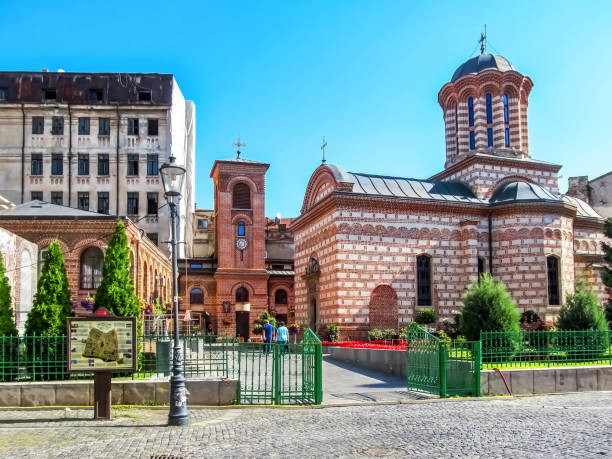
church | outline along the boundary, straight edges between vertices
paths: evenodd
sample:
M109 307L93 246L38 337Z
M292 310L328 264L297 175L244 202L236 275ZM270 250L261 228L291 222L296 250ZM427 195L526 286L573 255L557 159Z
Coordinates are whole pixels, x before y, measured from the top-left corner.
M448 320L461 309L463 292L484 272L490 272L496 280L503 281L520 311L534 310L547 322L554 321L568 294L573 292L575 280L582 279L595 290L602 301L607 297L600 275L603 259L604 219L582 200L559 194L558 175L561 166L532 158L529 146L527 109L533 82L502 56L490 54L481 49L481 54L461 64L437 95L444 117L446 144L445 169L427 179L420 179L349 172L360 165L334 165L323 162L312 174L306 188L300 215L291 225L295 246L295 312L297 320L322 333L328 323L340 325L342 339L365 338L369 329L399 328L412 321L420 309L434 308L440 320Z

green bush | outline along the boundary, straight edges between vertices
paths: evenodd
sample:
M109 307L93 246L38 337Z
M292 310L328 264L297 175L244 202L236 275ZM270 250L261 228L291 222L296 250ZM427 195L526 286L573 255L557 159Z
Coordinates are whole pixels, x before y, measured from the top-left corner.
M448 349L450 348L452 341L451 337L442 330L438 332L437 335L440 341L441 342L445 343Z
M559 330L608 330L608 325L603 310L600 305L596 295L592 290L588 289L581 283L577 283L575 294L568 294L566 304L561 307L557 324Z
M443 321L442 326L445 333L449 335L452 339L456 339L459 334L461 333L460 328L461 313L455 313L452 321L447 320Z
M434 310L430 309L423 309L416 314L415 320L418 324L425 325L431 324L437 322L437 315Z
M603 243L603 247L605 254L606 265L604 265L602 272L602 280L608 289L612 289L612 246ZM608 299L607 305L605 309L605 315L611 329L612 327L612 299ZM612 218L608 218L605 225L604 233L608 238L612 239Z
M385 340L391 340L395 339L398 335L398 332L394 329L387 329L382 332L382 339Z
M14 313L11 302L10 286L8 282L8 278L5 274L5 269L2 254L0 252L0 336L15 336L18 334L14 319ZM24 270L27 267L23 267Z
M520 322L523 323L534 323L542 321L536 311L532 310L527 310L522 313L520 318Z
M335 324L327 324L325 332L326 337L327 341L333 342L337 342L339 338L340 330L339 326Z
M480 331L519 331L519 313L513 300L507 291L503 282L495 282L488 272L480 276L479 281L472 284L464 295L460 321L462 334L470 341L480 341Z
M402 339L407 340L407 339L412 337L412 335L420 333L423 333L424 330L422 326L415 322L411 322L410 324L406 326L401 329L399 335L401 340Z
M381 330L377 329L373 329L368 332L368 335L371 341L380 340L384 339L383 338L383 333Z
M263 326L266 320L275 328L277 328L277 322L275 317L271 316L269 312L265 311L259 318L254 321L254 325L253 332L255 334L262 334Z

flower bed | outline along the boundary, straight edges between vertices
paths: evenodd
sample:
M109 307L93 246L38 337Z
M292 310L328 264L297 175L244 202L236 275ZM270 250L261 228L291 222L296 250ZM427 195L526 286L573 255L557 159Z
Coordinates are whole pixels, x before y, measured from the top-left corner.
M392 344L383 340L378 341L370 342L370 343L362 341L343 341L335 342L323 341L322 344L324 346L337 346L347 348L379 349L396 350L406 350L406 342L401 342L397 344Z

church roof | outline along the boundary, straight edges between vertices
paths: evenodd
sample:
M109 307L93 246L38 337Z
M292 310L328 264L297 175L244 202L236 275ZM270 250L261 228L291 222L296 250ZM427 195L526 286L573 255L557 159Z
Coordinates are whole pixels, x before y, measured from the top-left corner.
M80 217L88 219L100 218L105 219L111 218L115 219L115 216L86 211L66 206L59 205L37 200L33 200L6 210L0 211L0 218L23 217L36 217L71 218Z
M577 216L579 217L590 218L603 219L589 204L584 201L577 198L566 195L560 196L563 201L577 208Z
M512 70L517 71L508 60L502 56L485 53L469 59L458 67L451 78L451 82L454 82L463 76L473 74L477 74L489 70L497 70L503 72Z
M518 181L504 183L497 188L489 200L490 204L505 204L515 202L560 202L560 198L550 191L539 185L531 183Z

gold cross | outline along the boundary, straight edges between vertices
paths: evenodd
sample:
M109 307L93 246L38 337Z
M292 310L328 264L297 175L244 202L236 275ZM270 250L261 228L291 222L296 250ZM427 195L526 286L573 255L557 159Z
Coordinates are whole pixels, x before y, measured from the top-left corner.
M323 153L322 159L322 163L326 163L325 154L325 149L327 145L327 143L324 135L323 139L323 143L321 147L321 149Z
M246 144L241 142L240 136L238 136L237 141L232 143L232 146L236 146L237 148L237 159L240 159L240 153L241 155L240 147L242 146L246 146Z

